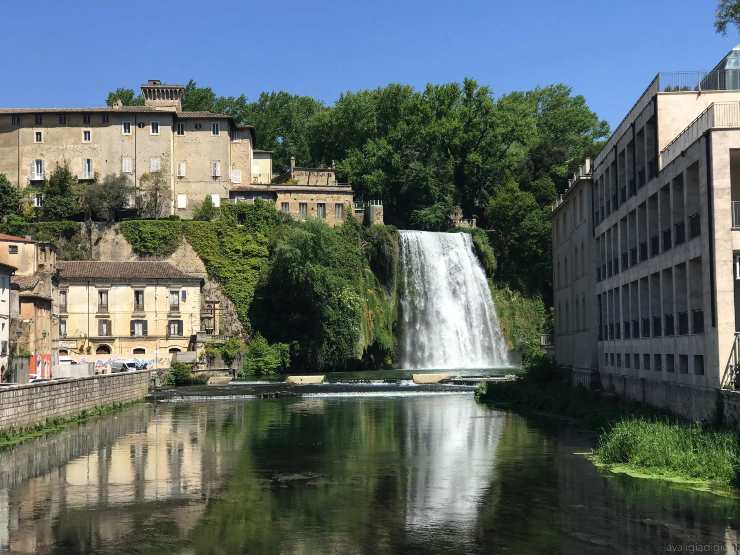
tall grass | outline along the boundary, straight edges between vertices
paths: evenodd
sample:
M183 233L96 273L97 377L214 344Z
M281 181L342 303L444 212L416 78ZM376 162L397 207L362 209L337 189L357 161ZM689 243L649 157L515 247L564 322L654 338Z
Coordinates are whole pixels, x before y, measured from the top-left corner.
M647 473L673 476L690 480L708 481L726 485L737 485L737 479L740 468L740 446L737 435L731 431L712 430L696 424L688 424L643 418L627 418L617 422L600 437L595 453L596 462L608 465L621 465Z

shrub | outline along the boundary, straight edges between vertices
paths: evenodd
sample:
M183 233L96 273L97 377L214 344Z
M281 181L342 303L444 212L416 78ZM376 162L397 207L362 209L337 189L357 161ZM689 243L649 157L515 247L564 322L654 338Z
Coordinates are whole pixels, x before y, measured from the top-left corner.
M190 385L201 385L207 382L207 376L194 376L192 370L192 365L177 362L173 362L166 373L164 379L164 384L167 385L181 386Z
M161 220L131 220L120 223L119 229L129 243L136 254L144 256L154 256L161 257L168 256L174 252L180 244L182 237L182 225L181 221Z
M257 375L273 375L288 368L290 364L289 348L287 344L283 343L270 344L262 335L258 334L247 345L243 367L240 376Z
M541 297L527 297L507 287L499 288L489 281L492 296L500 325L508 346L522 354L523 359L534 358L542 354L540 343L541 334L545 333L549 327L549 319L548 312Z

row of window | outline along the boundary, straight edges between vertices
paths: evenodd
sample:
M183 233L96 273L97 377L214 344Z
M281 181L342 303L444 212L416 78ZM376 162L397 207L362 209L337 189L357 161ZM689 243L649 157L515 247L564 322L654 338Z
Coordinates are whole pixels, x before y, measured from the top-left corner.
M20 126L21 122L21 114L11 114L11 124L15 126ZM67 121L67 114L63 113L59 113L57 116L57 121L59 125L66 125ZM43 114L34 114L34 124L38 126L43 125L44 119ZM83 114L83 125L91 125L92 121L92 114ZM104 113L101 116L101 124L108 124L110 120L109 115L110 114Z
M149 131L150 135L160 135L160 121L154 120L149 122ZM122 135L132 135L132 121L123 121L121 124L121 131ZM220 122L210 122L211 136L219 136L221 128ZM175 128L176 135L184 136L186 132L186 127L184 122L177 122ZM44 142L45 131L41 130L34 130L34 142L40 143ZM82 129L83 138L83 142L91 142L92 138L92 129ZM43 119L40 114L36 114L35 125L39 126L43 124ZM19 116L13 116L12 125L20 125L20 121ZM59 115L59 123L63 125L66 124L66 115ZM83 124L88 125L91 123L89 114L83 117ZM138 122L136 127L143 129L148 125L144 122ZM196 130L202 129L202 123L197 122L193 125ZM104 115L103 124L109 123L108 115Z
M599 326L599 340L609 340L632 339L704 333L703 284L703 270L701 257L697 257L686 263L681 263L609 290L597 295Z
M701 220L700 215L698 162L686 170L686 187L684 187L684 175L680 174L602 234L596 238L598 260L596 270L597 281L611 277L650 258L666 252L701 234Z
M690 357L684 354L666 354L610 353L604 352L604 365L614 368L620 368L639 370L653 370L657 372L665 371L671 373L678 371L677 373L688 374ZM704 375L704 355L693 355L693 365L692 372L696 375ZM678 367L676 367L676 359L678 359Z
M627 199L636 195L637 191L658 175L658 159L656 118L654 114L618 154L608 167L594 181L595 200L594 205L594 221L597 225L623 204Z
M131 337L144 337L148 336L148 320L135 319L130 321L130 327L129 331ZM184 331L183 324L183 320L168 320L167 329L167 337L183 337ZM98 330L97 337L113 337L112 321L108 319L97 319ZM61 318L59 321L59 337L67 337L68 333L67 326L67 319Z
M186 290L176 290L174 289L169 291L169 312L179 312L180 308L180 303L187 301L187 294ZM109 289L97 289L97 313L109 313ZM144 299L144 289L135 289L133 292L133 304L132 308L133 312L141 312L145 310ZM68 309L68 290L64 289L60 289L59 294L60 313L67 313Z
M557 245L561 239L567 236L568 231L576 227L581 223L585 221L587 212L591 208L586 206L587 200L585 189L581 188L577 194L573 199L569 199L559 212L553 225L554 241Z
M45 179L45 161L42 159L34 159L31 164L31 172L30 179L33 181L39 181ZM92 179L94 176L94 163L92 158L82 158L80 179ZM133 159L130 157L122 157L121 162L121 173L129 174L133 173ZM149 173L161 172L162 167L160 157L149 158ZM210 176L215 179L221 177L221 160L212 160ZM177 178L187 177L187 161L180 161L177 167ZM235 169L231 171L231 179L233 183L241 183L241 170Z
M340 220L344 219L345 204L341 203L335 203L334 207L335 219ZM316 216L320 219L326 219L326 203L318 202L320 203L316 203ZM303 219L308 217L308 202L299 202L299 217ZM290 214L290 202L281 202L281 211L286 214Z

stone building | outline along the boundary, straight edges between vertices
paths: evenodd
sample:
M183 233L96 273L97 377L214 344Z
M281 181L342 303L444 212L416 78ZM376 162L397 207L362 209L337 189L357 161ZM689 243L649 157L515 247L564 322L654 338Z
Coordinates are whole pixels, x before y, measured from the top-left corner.
M57 314L54 299L56 295L56 253L52 244L33 241L28 238L0 234L0 263L9 264L17 268L11 279L10 304L10 316L9 363L13 382L24 383L30 378L51 378L54 367L58 364L57 343Z
M275 202L277 209L297 219L317 218L325 221L330 225L340 224L349 216L353 214L353 192L350 185L337 182L335 168L303 168L295 166L295 159L291 158L290 170L277 177L274 184L268 183L234 186L230 189L230 198L236 202L243 201L252 202L256 199L269 200Z
M149 261L115 262L87 261L59 262L59 342L60 354L79 362L94 362L98 373L110 371L112 363L136 360L150 368L168 367L172 354L187 351L194 336L200 331L202 279L185 274L167 262Z
M10 327L11 329L10 320L11 297L10 293L11 283L11 277L17 268L7 264L0 263L0 382L9 381L9 373Z
M719 386L734 386L739 357L738 336L740 332L740 68L740 47L736 47L710 72L659 73L648 86L593 161L593 169L577 177L553 209L553 249L556 358L559 362L573 367L581 382L596 371L602 385L624 395L698 419L711 418Z
M160 173L170 188L170 213L189 217L194 207L208 196L216 206L229 197L230 186L252 182L254 155L255 130L252 126L240 125L227 114L182 111L181 103L184 87L150 80L140 88L145 101L145 106L121 106L89 108L54 108L0 109L0 172L20 187L34 187L47 178L58 164L67 164L80 181L84 182L114 174L125 174L138 189L145 174ZM260 176L271 163L271 153L261 151L254 169Z

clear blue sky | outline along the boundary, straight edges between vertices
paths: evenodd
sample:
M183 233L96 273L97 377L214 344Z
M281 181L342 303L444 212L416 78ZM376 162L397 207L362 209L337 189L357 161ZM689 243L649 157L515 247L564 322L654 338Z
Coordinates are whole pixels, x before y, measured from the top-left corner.
M0 67L4 76L0 88L0 107L94 106L103 104L107 91L122 86L134 88L149 78L182 83L191 78L223 95L246 94L251 100L264 90L285 90L333 102L342 91L381 86L394 81L422 86L471 77L491 87L496 94L559 82L570 85L575 93L584 95L592 108L613 127L658 71L708 69L739 40L734 28L725 36L715 34L712 23L716 0L619 0L534 0L530 2L493 0L430 1L426 0L198 1L22 0L4 0L0 9Z

